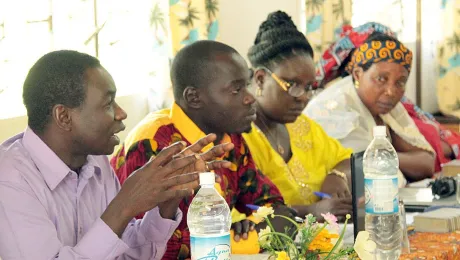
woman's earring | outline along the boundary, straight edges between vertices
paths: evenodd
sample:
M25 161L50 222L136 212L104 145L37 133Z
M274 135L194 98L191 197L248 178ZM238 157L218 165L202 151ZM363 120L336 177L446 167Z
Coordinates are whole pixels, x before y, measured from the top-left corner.
M256 96L258 97L262 96L262 88L261 87L257 87L256 92Z
M360 81L355 81L355 85L354 83L356 89L358 89L360 87L359 82Z

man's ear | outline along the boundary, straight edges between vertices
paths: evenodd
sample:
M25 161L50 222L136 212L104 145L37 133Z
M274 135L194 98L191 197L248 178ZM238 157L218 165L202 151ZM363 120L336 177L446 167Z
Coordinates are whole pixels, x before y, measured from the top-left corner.
M185 103L188 107L197 109L202 107L203 104L201 99L200 98L200 93L199 89L196 88L191 86L188 86L184 89L183 94L183 98Z
M71 131L72 127L72 114L69 108L61 104L58 104L53 107L52 112L52 117L57 126L61 129L65 131Z

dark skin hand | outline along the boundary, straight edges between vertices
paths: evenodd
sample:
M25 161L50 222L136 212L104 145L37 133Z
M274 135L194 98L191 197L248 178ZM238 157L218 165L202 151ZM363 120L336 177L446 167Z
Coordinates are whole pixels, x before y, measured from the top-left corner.
M214 142L217 137L215 134L210 134L203 138L202 138L179 153L173 156L172 159L177 159L194 155L197 159L195 164L187 166L176 172L172 175L184 174L188 172L204 172L224 168L229 168L232 163L222 160L214 160L231 150L235 147L232 143L228 143L215 146L208 151L203 153L200 152L209 144ZM164 218L169 218L174 217L181 199L177 198L171 202L164 202L159 205L160 211L160 215ZM194 194L198 191L199 187L196 183L189 187L194 190ZM176 189L181 189L188 188L187 185L180 187L176 187ZM216 176L216 182L221 182L220 177Z
M348 182L341 177L334 174L327 175L320 190L322 192L331 195L331 199L325 198L311 205L297 205L292 207L298 211L298 216L304 216L310 213L317 218L318 221L322 221L323 217L320 215L329 212L332 214L336 215L339 221L344 221L346 215L352 213L351 184L351 179L350 160L348 159L342 161L334 167L337 170L344 173L347 177Z
M248 232L254 230L255 225L252 221L244 220L239 222L231 224L234 231L234 241L239 241L242 237L245 241L248 237ZM189 147L174 157L183 157L194 154L198 153L207 145L211 142L215 142L217 138L215 134L209 134L206 143L203 139L199 141L195 144ZM214 158L222 156L226 152L232 150L234 145L230 143L225 145L222 149L215 149L208 152L202 155L202 157L205 161ZM205 165L201 162L197 161L197 165L195 165L199 172L207 171ZM216 176L216 182L220 182L220 177ZM214 169L213 167L209 167L210 171ZM197 192L198 187L195 191Z
M234 229L235 233L234 240L238 242L243 238L243 240L247 240L249 232L255 230L258 232L262 229L266 228L267 224L265 221L260 223L256 225L254 222L248 220L244 220L233 224L232 228ZM292 232L295 232L295 229L291 222L283 218L275 217L274 219L270 219L270 221L273 226L275 231L285 233L285 227L289 227ZM275 207L274 206L275 215L282 215L288 217L292 219L296 216L296 211L284 205L280 205Z
M204 147L215 139L215 134L202 139L190 147L184 150L185 147L183 142L176 143L162 150L158 155L132 174L126 181L117 195L112 201L102 215L101 218L120 238L123 233L127 225L135 216L148 211L158 206L162 217L171 219L174 218L180 201L184 198L193 195L194 191L198 186L198 172L202 172L207 165L210 170L230 167L230 163L225 161L213 161L217 154L222 154L227 151L233 149L233 144L225 144L214 147L207 152L200 155L192 153L202 146Z
M327 175L324 181L320 191L330 195L334 198L347 198L352 196L350 192L351 188L351 176L350 159L346 159L337 164L334 168L335 169L345 174L348 182L344 179L338 175L332 174Z
M247 240L249 232L255 230L255 223L251 221L246 219L232 224L232 228L234 231L234 241L238 242L242 238L244 239L242 240Z
M248 237L248 232L255 230L260 231L260 229L266 228L266 222L262 222L256 225L254 222L248 220L244 220L233 224L232 227L235 232L234 240L238 242L242 237L245 241ZM280 215L288 217L292 219L297 216L297 212L295 210L284 205L279 205L273 207L276 215ZM284 227L293 227L292 223L283 218L278 217L270 220L275 230L279 232L284 232L285 231Z

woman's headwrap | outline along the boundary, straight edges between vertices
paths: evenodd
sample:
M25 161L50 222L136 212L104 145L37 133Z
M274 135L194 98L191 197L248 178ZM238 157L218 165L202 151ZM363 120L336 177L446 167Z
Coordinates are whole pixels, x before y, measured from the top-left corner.
M403 66L410 72L411 68L412 60L412 52L408 49L401 43L397 41L387 40L383 41L369 41L362 44L353 52L350 62L346 66L346 71L351 75L352 70L357 67L369 63L375 63L383 61L397 63Z
M395 33L390 30L390 28L378 23L370 22L355 28L353 28L349 25L343 26L338 40L335 42L325 51L316 65L316 79L319 86L324 85L330 81L340 76L341 73L339 69L343 63L351 53L356 48L365 43L370 35L375 32L382 33L394 37L396 37Z

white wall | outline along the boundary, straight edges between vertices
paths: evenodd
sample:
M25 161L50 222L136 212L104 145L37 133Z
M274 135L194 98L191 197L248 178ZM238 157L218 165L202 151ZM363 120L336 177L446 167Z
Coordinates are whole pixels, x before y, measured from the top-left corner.
M289 14L299 29L302 29L302 7L303 1L299 0L220 0L220 41L234 47L243 57L247 58L247 53L255 38L260 24L267 18L268 14L274 11L281 10Z
M437 86L436 88L438 74L437 69L437 45L442 34L441 25L442 20L441 17L440 1L421 1L422 3L421 11L422 17L422 62L421 76L422 86L422 108L429 112L434 112L439 111L437 95Z

